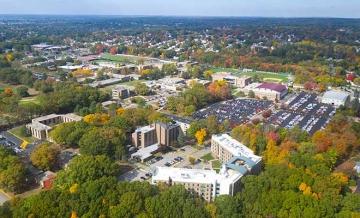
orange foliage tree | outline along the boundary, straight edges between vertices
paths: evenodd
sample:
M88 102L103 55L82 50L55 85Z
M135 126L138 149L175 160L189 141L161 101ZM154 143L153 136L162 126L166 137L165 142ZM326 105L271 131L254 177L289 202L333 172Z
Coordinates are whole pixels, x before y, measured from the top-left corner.
M222 80L220 81L215 81L211 83L208 87L208 90L211 95L217 99L223 100L227 99L231 97L231 92L229 84L226 81Z

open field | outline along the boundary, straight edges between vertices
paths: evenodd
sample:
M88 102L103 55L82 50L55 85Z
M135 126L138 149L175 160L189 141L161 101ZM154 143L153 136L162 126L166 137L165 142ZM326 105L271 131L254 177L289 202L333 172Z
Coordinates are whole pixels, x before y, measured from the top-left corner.
M30 104L32 103L36 104L40 104L39 100L35 97L26 97L28 98L24 98L20 100L19 104L22 105Z
M244 72L238 69L228 68L214 68L210 69L213 70L215 72L230 72L234 74L235 75L237 75L242 76L240 75L249 76L254 76L256 75L262 79L262 80L272 82L284 82L284 83L289 81L290 74L284 73L280 73L268 72L260 71Z
M135 64L142 58L134 56L116 55L112 55L108 53L106 53L101 56L102 61L103 60L105 60L120 63L131 63Z

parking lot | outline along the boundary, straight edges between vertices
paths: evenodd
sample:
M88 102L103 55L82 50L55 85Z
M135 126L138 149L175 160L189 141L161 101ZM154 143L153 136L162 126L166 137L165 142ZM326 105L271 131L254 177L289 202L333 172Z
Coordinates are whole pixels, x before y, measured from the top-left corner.
M252 117L261 112L273 106L273 103L270 101L251 99L234 99L236 100L231 100L214 104L206 108L201 110L194 113L193 117L196 119L205 119L211 115L215 115L220 123L228 119L232 124L242 124L250 121Z
M173 167L184 168L182 167L200 169L207 168L211 167L210 164L197 161L197 163L193 165L189 162L189 156L193 157L197 160L206 154L211 152L209 147L204 148L199 150L191 146L184 146L184 147L175 151L164 154L157 156L150 160L144 163L135 163L136 169L130 171L120 176L120 180L131 181L136 181L149 180L151 177L151 172L157 167Z
M315 94L308 93L302 92L289 101L286 109L278 111L271 116L269 120L270 123L276 126L287 128L292 128L298 126L302 129L307 132L311 135L317 131L325 127L334 115L336 111L334 107L326 104L319 103Z
M8 132L5 131L0 133L0 145L13 150L16 154L22 157L29 158L30 155L32 151L39 142L35 142L31 144L28 144L25 150L24 151L21 147L21 145L23 141L15 136Z

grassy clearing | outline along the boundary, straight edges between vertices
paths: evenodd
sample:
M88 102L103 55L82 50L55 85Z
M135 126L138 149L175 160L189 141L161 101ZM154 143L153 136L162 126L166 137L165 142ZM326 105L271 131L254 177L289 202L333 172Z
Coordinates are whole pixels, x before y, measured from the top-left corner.
M262 71L242 72L242 71L238 69L228 68L214 68L210 69L213 70L215 72L230 72L234 74L234 75L243 76L241 75L247 76L251 76L251 77L256 75L262 79L262 80L272 82L288 82L290 74L284 73L266 72Z
M101 59L114 62L123 63L132 63L136 64L137 62L140 58L139 58L135 56L130 56L116 55L112 55L108 53L106 53L101 56Z
M34 142L35 138L31 137L33 136L28 136L24 135L23 130L23 126L18 126L20 127L16 127L8 131L9 132L15 136L21 139L22 140L27 142L30 143Z
M211 153L209 153L201 157L202 160L209 161L213 160L214 158Z
M212 168L215 169L220 169L222 164L221 163L219 160L216 160L212 161Z
M29 97L21 99L19 103L20 105L33 104L38 104L38 105L40 104L39 100L35 97Z

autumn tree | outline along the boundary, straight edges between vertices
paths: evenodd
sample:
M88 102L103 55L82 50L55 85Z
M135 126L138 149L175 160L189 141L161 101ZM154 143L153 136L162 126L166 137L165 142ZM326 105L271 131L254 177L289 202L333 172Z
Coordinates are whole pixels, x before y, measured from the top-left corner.
M208 87L209 93L216 99L222 100L229 99L231 96L231 90L229 85L225 80L221 80L219 81L215 81L211 83Z
M33 152L31 153L30 158L33 165L43 170L52 170L57 166L59 157L60 151L58 147L54 145L46 143L37 146Z
M203 145L205 139L207 135L206 129L200 129L200 130L196 132L195 136L197 140L198 145Z

